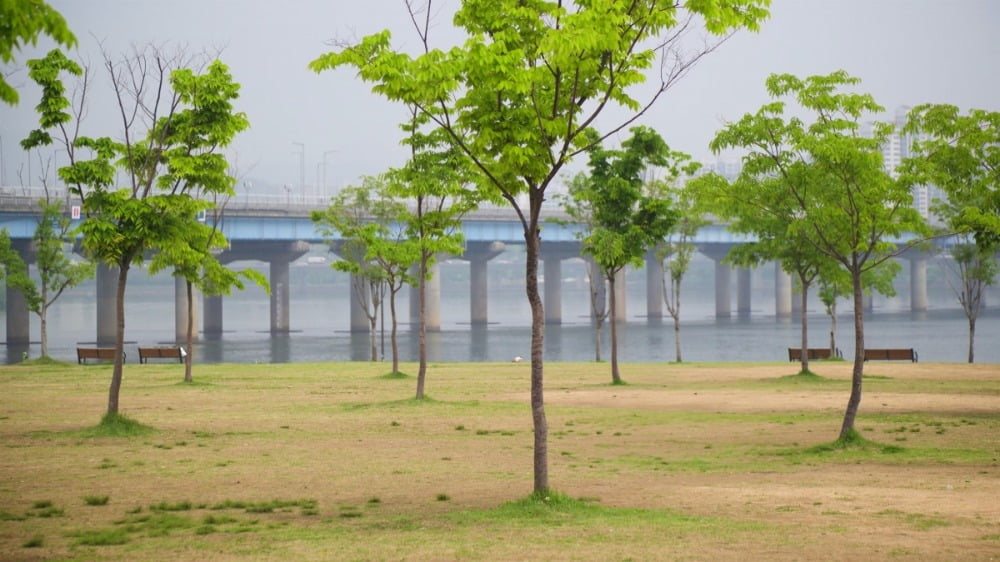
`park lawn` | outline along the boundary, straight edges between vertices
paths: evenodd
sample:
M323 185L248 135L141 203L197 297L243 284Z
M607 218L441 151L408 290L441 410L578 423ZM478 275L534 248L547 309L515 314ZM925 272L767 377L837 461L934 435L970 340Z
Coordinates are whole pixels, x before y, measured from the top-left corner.
M871 363L857 427L869 441L863 448L828 448L837 435L849 391L850 363L813 362L814 377L795 376L797 364L626 364L621 371L628 385L612 387L607 363L547 363L546 374L551 496L531 501L531 423L528 395L529 364L431 364L428 374L428 401L414 401L415 378L386 376L387 364L357 362L259 365L196 365L194 384L183 384L181 365L126 365L121 411L147 429L113 437L95 430L106 406L110 366L49 365L0 367L0 559L213 559L612 560L821 559L990 559L1000 554L1000 365Z

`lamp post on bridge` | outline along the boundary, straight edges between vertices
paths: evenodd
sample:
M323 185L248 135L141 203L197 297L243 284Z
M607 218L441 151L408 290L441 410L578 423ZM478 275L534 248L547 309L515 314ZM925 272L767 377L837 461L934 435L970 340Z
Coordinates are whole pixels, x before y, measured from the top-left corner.
M336 153L340 150L328 150L323 152L322 163L322 195L325 197L327 194L327 156Z
M300 163L300 182L299 187L302 192L302 195L305 195L305 144L301 142L297 142L293 141L292 144L299 147L299 151L293 151L293 154L299 154Z

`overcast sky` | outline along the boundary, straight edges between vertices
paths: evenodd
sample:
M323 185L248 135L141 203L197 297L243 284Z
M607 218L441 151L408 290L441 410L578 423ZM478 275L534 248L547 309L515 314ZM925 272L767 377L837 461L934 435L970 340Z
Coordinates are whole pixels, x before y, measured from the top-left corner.
M361 175L379 173L404 161L398 126L406 111L377 97L349 68L317 75L306 67L311 60L330 49L329 40L359 37L387 28L393 30L394 44L405 49L416 44L402 0L286 0L49 0L61 12L80 41L77 55L100 65L99 41L111 54L127 52L131 44L186 45L189 51L223 48L221 57L242 87L238 108L248 114L252 128L239 136L230 152L247 178L239 189L256 193L286 185L311 195L325 182L328 192L355 181ZM642 122L657 129L672 147L702 159L713 159L706 145L724 122L735 119L767 102L763 84L769 73L824 74L841 68L863 80L859 90L871 93L891 116L898 106L935 102L1000 111L1000 0L773 0L770 18L758 33L742 32L705 59L665 96ZM20 89L21 101L17 109L0 104L3 185L18 185L27 174L24 153L17 144L37 122L33 109L39 93L28 86L24 70L7 78ZM108 95L93 95L87 125L88 134L118 136L118 128L106 121L116 107ZM435 33L445 48L455 36L449 25L457 0L438 1ZM17 55L18 63L42 54L53 45L46 43ZM100 73L95 80L102 89L108 78ZM304 167L299 159L304 145Z

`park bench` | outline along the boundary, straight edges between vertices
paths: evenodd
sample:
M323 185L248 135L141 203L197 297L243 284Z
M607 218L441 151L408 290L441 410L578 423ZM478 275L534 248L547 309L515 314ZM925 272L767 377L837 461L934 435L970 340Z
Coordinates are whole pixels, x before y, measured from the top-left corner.
M830 359L832 356L830 348L807 348L807 357L809 360L826 359ZM795 347L794 348L790 347L788 350L789 361L801 361L801 348ZM838 358L842 357L839 349L837 349L835 356Z
M918 357L917 352L912 348L866 348L864 351L864 361L875 360L908 360L912 362L918 362Z
M183 355L181 348L176 346L168 347L139 347L139 359L140 363L147 363L149 359L176 359L183 364Z
M84 347L77 347L78 364L86 364L89 359L98 360L109 360L113 361L115 357L115 348L101 347L88 348Z

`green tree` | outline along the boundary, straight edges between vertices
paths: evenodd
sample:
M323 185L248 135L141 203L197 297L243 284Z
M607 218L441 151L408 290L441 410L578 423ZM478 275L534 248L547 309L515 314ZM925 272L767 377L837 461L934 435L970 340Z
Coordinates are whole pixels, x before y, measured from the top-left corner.
M457 255L463 253L462 217L477 206L480 196L470 181L469 162L465 155L451 145L446 131L433 125L424 113L414 106L410 106L410 119L400 126L408 134L403 142L410 148L410 157L403 167L390 171L389 193L412 203L403 219L407 240L417 244L419 255L415 278L409 279L408 283L415 283L418 291L418 370L415 398L421 401L425 396L427 368L426 335L426 284L438 255L448 254ZM423 26L416 29L426 44L428 19Z
M40 36L44 34L50 37L58 44L68 48L75 46L77 41L61 14L42 0L3 0L0 4L0 62L7 64L14 61L14 54L27 45L36 45ZM19 98L18 93L6 80L0 72L0 100L10 105L17 105Z
M27 266L16 252L10 246L10 241L5 230L0 237L0 263L8 268L8 284L22 292L28 308L38 316L40 323L40 357L48 357L48 310L65 291L94 276L94 264L88 261L74 262L64 249L64 245L73 245L73 238L70 234L70 220L65 216L62 205L41 200L39 220L32 238L32 249L35 255L35 263L39 279L37 283L29 274Z
M913 148L915 155L904 162L902 180L915 185L928 184L939 186L947 193L947 200L935 203L933 211L945 221L950 231L957 233L958 241L950 251L955 265L947 278L961 305L969 323L968 362L973 362L976 320L982 308L983 290L995 282L997 271L996 253L1000 245L1000 149L1000 112L971 109L963 116L955 106L925 104L912 109L905 131L916 136Z
M532 312L531 363L531 401L534 436L534 491L541 494L549 488L547 454L547 424L544 407L543 356L544 313L538 283L541 211L547 187L569 160L592 145L591 127L608 106L623 106L630 115L608 129L608 136L630 125L714 45L681 59L679 44L696 17L715 35L740 27L755 28L767 14L767 0L698 0L682 6L663 0L612 0L571 5L543 0L464 0L452 20L467 37L462 45L448 50L431 49L416 57L392 49L388 30L364 38L355 45L319 57L309 65L317 72L351 65L382 96L414 106L448 133L451 143L465 153L478 171L477 187L509 202L522 224L526 245L526 292ZM664 56L659 83L645 102L636 101L628 92L643 80L659 54ZM425 13L432 13L429 1Z
M865 340L863 299L865 276L903 251L919 243L918 238L900 245L893 241L909 236L926 234L928 228L912 205L912 193L908 186L893 179L884 169L880 150L894 130L893 124L876 122L872 124L870 137L862 134L862 122L872 114L884 111L868 94L843 92L860 81L839 70L827 76L813 76L801 79L791 75L771 75L767 81L767 92L776 100L724 128L712 142L712 149L743 148L749 150L738 182L763 187L779 183L795 209L794 220L788 224L787 235L811 245L814 251L836 262L850 276L854 309L855 349L851 390L839 437L846 442L856 435L854 424L862 394ZM800 117L785 117L785 97L798 103L797 113L811 114L815 120L807 124Z
M654 248L655 255L662 265L665 274L662 281L662 293L666 307L672 319L675 343L675 362L682 363L682 351L680 322L682 281L688 269L693 255L697 248L691 241L700 229L709 222L700 208L693 188L698 184L689 182L678 188L679 171L675 166L669 176L652 182L652 188L663 197L669 199L678 217L663 243ZM684 168L683 173L689 175L694 173L699 165L695 163Z
M593 201L585 194L590 188L590 178L584 171L576 174L569 180L567 193L554 195L568 218L550 217L549 222L566 226L571 225L577 227L573 235L581 242L592 234L596 227ZM603 324L608 317L607 300L607 281L592 258L586 261L586 268L591 318L594 325L594 344L595 362L599 362L603 359L601 355Z
M610 351L613 384L622 384L617 353L617 324L616 279L627 265L641 266L647 250L659 244L674 226L677 217L668 199L658 197L646 188L646 174L654 167L670 167L676 169L678 163L689 159L687 155L671 151L660 135L648 127L632 127L632 136L622 142L621 150L608 150L596 145L590 149L590 177L584 189L573 192L574 197L586 199L593 214L593 229L582 241L582 252L593 259L608 285L610 326Z
M62 72L81 76L82 68L55 49L43 59L29 62L32 77L44 91L38 107L41 125L25 143L51 143L50 129L59 131L61 145L66 149L70 164L59 169L60 178L82 199L85 218L79 227L86 254L118 270L116 296L116 351L107 409L108 416L118 416L122 378L125 323L125 293L130 266L143 262L145 254L168 248L187 238L197 215L212 205L209 201L195 196L197 187L205 194L223 187L204 180L225 166L225 160L218 152L234 134L247 126L245 116L233 112L231 102L237 98L239 89L223 63L214 60L201 75L188 69L183 53L169 56L152 47L115 60L105 53L104 66L111 80L116 108L121 119L120 142L107 137L92 138L77 135L78 127L67 126L74 117L64 111L71 106L59 77ZM191 152L190 137L208 138L211 146ZM128 186L117 190L113 187L116 169L124 171ZM74 113L79 118L82 108Z
M947 217L954 228L973 231L977 242L986 247L1000 245L1000 149L1000 113L971 108L965 116L955 106L927 104L913 108L904 131L918 135L913 145L914 157L907 159L903 167L903 180L911 184L930 184L938 186L946 192L953 207Z
M335 262L333 266L369 283L369 296L376 295L372 301L374 310L369 314L373 359L376 359L375 333L377 314L382 298L382 286L388 292L391 324L390 335L393 374L399 373L398 333L398 319L396 309L396 296L403 286L414 282L408 271L421 260L419 241L410 238L405 227L408 211L405 204L392 195L387 177L365 177L362 185L344 189L334 197L330 206L325 211L312 211L311 219L328 238L339 236L343 241L342 260Z

